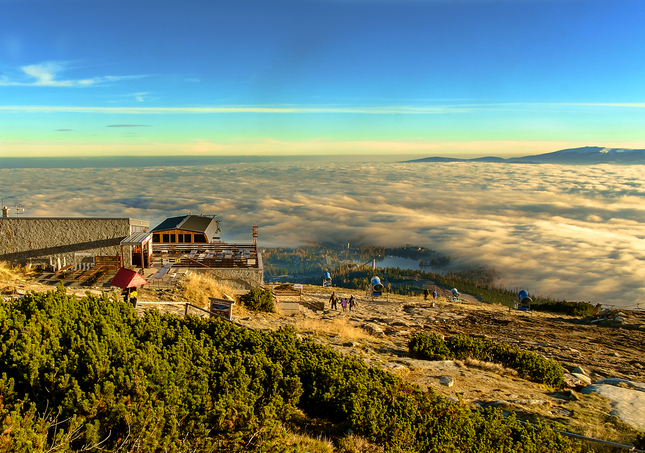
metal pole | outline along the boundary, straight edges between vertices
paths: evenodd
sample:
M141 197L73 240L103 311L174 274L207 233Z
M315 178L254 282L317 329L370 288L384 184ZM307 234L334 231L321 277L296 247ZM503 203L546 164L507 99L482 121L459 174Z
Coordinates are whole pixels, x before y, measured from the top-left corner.
M634 452L638 452L643 453L644 451L631 446L626 445L604 440L594 438L580 435L568 432L553 429L553 431L567 436L575 438L613 446L614 447L625 449Z

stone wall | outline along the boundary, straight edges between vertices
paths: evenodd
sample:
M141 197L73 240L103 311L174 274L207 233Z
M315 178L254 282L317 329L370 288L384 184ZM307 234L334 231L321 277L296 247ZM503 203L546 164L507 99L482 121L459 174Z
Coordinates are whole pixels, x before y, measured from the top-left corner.
M67 264L78 264L83 260L87 261L90 254L97 256L112 256L121 254L120 241L131 234L131 227L147 227L149 222L126 218L28 218L24 217L4 218L0 219L0 260L16 262L23 264L55 262L59 259ZM130 265L130 251L128 247L124 248L125 266Z

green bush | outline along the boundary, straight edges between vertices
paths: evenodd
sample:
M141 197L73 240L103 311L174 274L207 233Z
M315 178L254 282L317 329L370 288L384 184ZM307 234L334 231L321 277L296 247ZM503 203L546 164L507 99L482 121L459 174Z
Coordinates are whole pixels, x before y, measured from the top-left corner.
M180 318L150 310L139 318L131 305L113 299L88 296L80 299L57 292L33 294L0 307L0 451L25 452L126 451L149 452L170 451L249 452L286 451L283 440L296 411L325 420L336 428L340 436L349 429L388 452L484 451L489 452L579 452L581 447L542 424L535 426L520 423L512 416L505 419L499 410L472 411L410 384L380 369L369 367L359 359L346 357L315 342L298 340L292 328L266 333L248 330L217 318Z
M636 436L636 441L634 445L636 449L645 449L645 432L639 432Z
M411 355L427 360L443 360L454 357L443 338L433 332L431 335L415 335L410 341L408 347Z
M583 317L596 315L600 309L601 304L594 305L587 302L548 301L544 301L546 302L534 303L530 306L532 310L559 313L564 313L573 316Z
M260 290L252 289L246 294L240 296L239 299L241 304L251 309L258 311L271 312L275 312L275 304L273 295L270 290Z
M517 347L502 343L496 343L490 340L481 340L462 334L443 340L435 334L417 333L410 341L408 347L411 355L418 358L428 360L443 360L448 357L463 360L469 358L502 364L506 367L516 369L523 378L555 387L563 386L564 368L556 362L532 352L522 350Z

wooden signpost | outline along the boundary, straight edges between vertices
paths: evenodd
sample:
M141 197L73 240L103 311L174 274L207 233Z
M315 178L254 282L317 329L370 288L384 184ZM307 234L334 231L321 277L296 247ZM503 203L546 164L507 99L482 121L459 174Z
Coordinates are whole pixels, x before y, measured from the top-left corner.
M230 300L210 297L210 312L212 316L217 316L221 317L230 321L232 320L232 313L234 302Z

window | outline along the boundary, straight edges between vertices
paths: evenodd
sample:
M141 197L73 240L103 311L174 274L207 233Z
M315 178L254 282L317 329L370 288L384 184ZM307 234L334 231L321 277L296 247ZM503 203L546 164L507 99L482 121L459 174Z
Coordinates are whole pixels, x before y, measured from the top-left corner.
M160 235L158 234L153 234L153 242L155 243L159 243L160 241Z
M184 242L189 243L193 242L192 241L192 235L190 234L184 234L185 238Z
M162 237L162 242L165 243L169 243L170 241L170 235L168 234L163 234Z
M194 234L194 242L197 243L205 243L207 242L205 236L202 234Z
M178 237L178 241L176 242L180 243L183 243L184 241L184 234L178 234L177 237Z
M175 243L176 241L175 236L177 235L173 234L170 234L170 241L171 243Z

